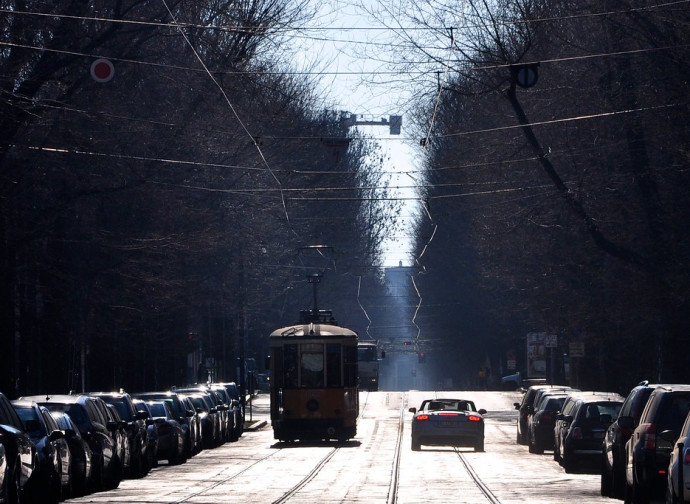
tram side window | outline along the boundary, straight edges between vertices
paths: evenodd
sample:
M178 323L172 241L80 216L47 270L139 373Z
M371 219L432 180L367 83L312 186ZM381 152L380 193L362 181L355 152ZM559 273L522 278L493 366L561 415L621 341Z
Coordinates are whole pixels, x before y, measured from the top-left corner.
M298 385L298 349L297 345L291 344L283 346L283 365L284 387L289 388L296 388Z
M342 365L341 361L342 345L338 344L327 344L326 349L326 356L327 360L326 364L327 376L327 387L342 387Z
M358 355L356 346L345 346L343 349L344 371L344 387L356 387L358 382L357 363L357 359Z
M301 350L301 386L309 388L314 387L324 387L324 344L309 343L311 344L303 344Z

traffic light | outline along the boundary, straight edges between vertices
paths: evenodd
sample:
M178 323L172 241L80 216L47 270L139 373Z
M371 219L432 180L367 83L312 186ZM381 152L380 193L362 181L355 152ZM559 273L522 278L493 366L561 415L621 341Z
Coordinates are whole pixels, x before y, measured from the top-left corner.
M419 352L418 355L418 362L420 363L424 363L426 357L425 352Z

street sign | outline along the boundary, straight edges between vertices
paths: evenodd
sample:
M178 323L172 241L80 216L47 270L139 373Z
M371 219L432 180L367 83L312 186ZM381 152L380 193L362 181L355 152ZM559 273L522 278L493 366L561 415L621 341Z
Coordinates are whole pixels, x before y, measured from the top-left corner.
M585 343L581 341L575 341L569 343L569 353L570 357L585 357Z
M107 59L103 58L99 58L94 60L90 68L90 73L92 77L96 82L103 83L110 81L114 77L114 73L115 73L113 64Z
M558 336L555 334L546 334L544 340L544 344L545 348L557 348L558 344Z

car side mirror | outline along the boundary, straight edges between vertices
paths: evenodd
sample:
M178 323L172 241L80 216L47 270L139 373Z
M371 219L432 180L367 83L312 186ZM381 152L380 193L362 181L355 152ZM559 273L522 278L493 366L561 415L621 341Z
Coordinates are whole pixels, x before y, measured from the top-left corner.
M618 426L622 429L633 430L635 427L634 421L633 417L629 416L620 416L617 420Z
M65 434L60 430L54 430L49 434L48 439L50 441L56 441L56 440L65 438Z
M482 408L483 409L479 409L478 412L481 415L485 415L487 412L487 410Z
M417 408L415 407L410 407L408 411L414 414L417 412Z
M520 409L520 403L516 402L514 404L515 409L518 410Z

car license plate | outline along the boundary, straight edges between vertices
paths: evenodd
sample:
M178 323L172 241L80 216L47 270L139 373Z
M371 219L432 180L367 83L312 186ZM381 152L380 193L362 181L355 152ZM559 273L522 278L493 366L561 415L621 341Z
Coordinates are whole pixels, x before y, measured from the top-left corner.
M439 424L440 427L452 427L456 425L456 422L450 421L440 421Z
M605 434L605 432L603 431L593 431L593 438L598 439L603 439Z

